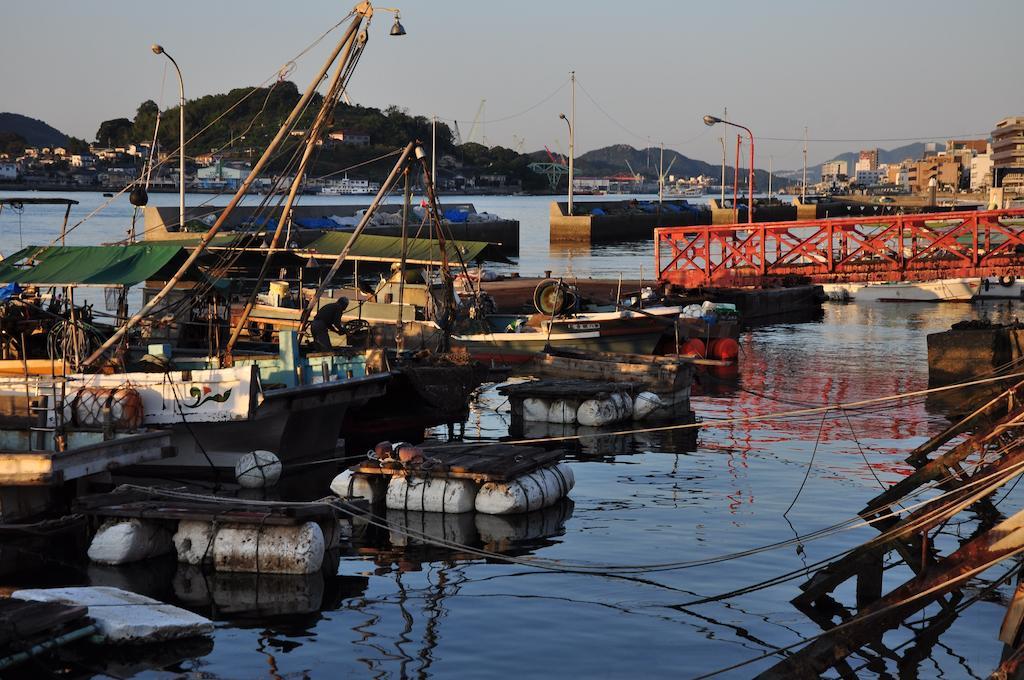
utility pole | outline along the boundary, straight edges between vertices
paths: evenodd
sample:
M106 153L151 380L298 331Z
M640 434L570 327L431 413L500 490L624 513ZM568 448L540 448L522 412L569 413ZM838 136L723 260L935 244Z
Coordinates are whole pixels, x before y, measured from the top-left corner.
M807 175L807 125L804 129L803 163L803 177L801 193L801 198L802 200L806 198Z
M569 141L568 178L569 183L568 192L568 210L570 215L573 215L573 194L574 172L574 134L576 122L575 121L575 70L570 73L571 86L570 131Z
M726 179L726 154L725 139L724 136L719 138L722 149L722 163L721 186L720 207L724 207L725 203Z
M773 158L770 154L769 159L769 165L768 188L768 199L770 203L772 194L772 184L773 162Z
M724 207L725 203L726 169L727 155L724 135L720 140L722 147L722 175L721 198L720 207ZM723 107L723 121L728 121L727 111L727 107Z
M432 181L436 184L437 180L436 169L436 131L437 117L436 114L432 116L432 130L431 153L431 173ZM407 184L408 182L408 172L406 172Z
M659 205L662 203L663 197L664 180L665 176L664 171L664 144L661 142L660 149L659 172L659 189L658 193L659 199Z

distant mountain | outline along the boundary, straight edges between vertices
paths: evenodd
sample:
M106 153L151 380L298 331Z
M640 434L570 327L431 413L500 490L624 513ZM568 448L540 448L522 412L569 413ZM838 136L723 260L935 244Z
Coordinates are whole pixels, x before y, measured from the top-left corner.
M68 140L68 136L42 121L19 114L7 112L0 112L0 132L13 133L24 139L29 146L58 146L66 144Z
M662 150L653 147L637 149L629 145L618 144L586 152L575 159L575 170L580 175L606 176L611 175L640 173L649 181L657 181ZM687 177L703 175L721 180L721 166L690 158L683 155L672 149L665 149L663 163L667 175ZM768 172L763 170L755 170L755 184L761 188L767 188ZM774 187L779 187L791 183L792 179L785 179L775 173ZM548 157L545 151L530 153L531 159L548 161ZM729 166L726 171L726 183L733 183L733 170ZM740 168L740 183L744 185L747 175L746 169Z
M924 155L927 142L917 142L889 150L879 149L879 163L898 163L906 159L919 159ZM846 161L848 165L848 171L851 176L854 172L854 167L859 157L859 151L852 151L836 155L832 160L839 160ZM808 182L820 182L823 163L808 167ZM802 168L776 173L800 182L803 172Z

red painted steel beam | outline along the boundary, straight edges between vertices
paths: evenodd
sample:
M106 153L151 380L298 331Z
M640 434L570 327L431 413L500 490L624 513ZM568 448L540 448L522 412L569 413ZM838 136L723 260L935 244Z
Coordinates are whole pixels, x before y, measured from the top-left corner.
M656 263L661 281L689 287L706 286L771 286L796 276L809 283L912 281L1024 274L1024 225L1007 225L999 220L1024 219L1024 209L854 217L748 224L657 228L655 233ZM671 258L661 258L662 249L668 247ZM1003 242L992 245L993 237Z

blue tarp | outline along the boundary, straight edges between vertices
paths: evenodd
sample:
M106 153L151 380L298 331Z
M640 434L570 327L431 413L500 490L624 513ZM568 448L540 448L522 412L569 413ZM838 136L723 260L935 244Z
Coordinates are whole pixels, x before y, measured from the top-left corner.
M608 214L602 209L603 208L597 207L592 210L590 214L599 216Z
M464 223L468 221L468 211L456 209L444 209L444 218L452 223Z
M16 282L14 282L0 287L0 301L5 301L14 297L22 291L21 286Z
M307 217L294 219L295 224L299 225L300 227L312 229L335 229L339 227L338 223L331 219L326 217Z

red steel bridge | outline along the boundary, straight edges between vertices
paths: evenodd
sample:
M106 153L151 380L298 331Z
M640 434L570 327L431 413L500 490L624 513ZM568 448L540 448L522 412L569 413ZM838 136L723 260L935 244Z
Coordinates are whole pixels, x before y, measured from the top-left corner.
M1024 209L1010 209L822 219L748 224L662 227L655 229L655 264L661 280L690 288L701 286L769 286L794 281L822 283L914 281L991 276L1024 276Z

